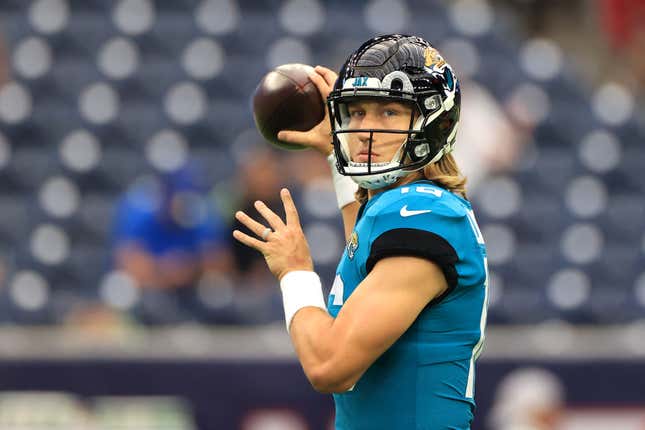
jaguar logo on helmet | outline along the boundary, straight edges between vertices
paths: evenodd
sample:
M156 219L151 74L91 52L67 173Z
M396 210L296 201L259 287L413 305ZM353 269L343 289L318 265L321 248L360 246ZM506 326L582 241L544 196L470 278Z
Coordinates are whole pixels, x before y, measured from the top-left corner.
M425 62L425 66L431 68L439 68L443 67L446 63L439 53L436 49L431 47L427 47L424 52Z

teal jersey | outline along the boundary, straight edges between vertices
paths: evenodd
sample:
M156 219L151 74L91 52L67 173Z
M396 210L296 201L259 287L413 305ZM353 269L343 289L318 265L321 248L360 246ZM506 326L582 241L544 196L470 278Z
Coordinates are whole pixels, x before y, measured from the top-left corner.
M410 255L429 259L441 267L448 283L448 290L425 307L412 325L389 349L370 366L351 391L334 395L337 430L417 429L421 430L470 429L474 408L474 383L475 361L482 349L486 316L488 278L485 244L468 201L428 181L419 181L382 192L361 207L355 227L338 267L328 302L328 311L334 318L340 312L344 303L379 260L391 256Z

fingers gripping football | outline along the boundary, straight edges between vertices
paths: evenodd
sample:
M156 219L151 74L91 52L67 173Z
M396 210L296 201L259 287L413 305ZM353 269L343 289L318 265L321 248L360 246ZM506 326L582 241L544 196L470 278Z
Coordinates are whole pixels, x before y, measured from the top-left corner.
M286 223L274 212L261 201L254 202L256 209L273 231L266 234L267 229L266 225L253 219L242 211L238 211L235 215L236 219L248 228L257 238L237 230L233 232L234 238L244 244L261 252L266 260L269 270L280 280L286 273L296 270L313 271L313 264L308 245L300 224L296 207L287 189L282 189L280 194L286 214ZM266 241L260 239L265 235Z
M278 133L278 138L286 142L304 145L315 149L327 156L333 149L330 136L331 129L329 121L329 114L325 108L325 116L321 122L313 128L307 131L295 131L283 130ZM338 75L332 70L322 66L315 66L315 72L309 76L310 80L315 84L323 99L326 100L332 90Z

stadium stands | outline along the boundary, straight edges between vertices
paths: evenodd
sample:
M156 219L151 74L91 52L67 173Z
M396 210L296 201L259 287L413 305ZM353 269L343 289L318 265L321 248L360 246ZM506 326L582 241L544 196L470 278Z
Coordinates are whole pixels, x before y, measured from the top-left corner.
M77 304L102 299L109 306L127 310L137 302L127 278L112 276L109 256L111 212L118 196L139 177L154 170L171 169L192 155L206 161L213 184L234 178L238 137L257 140L250 109L250 94L268 68L287 62L321 63L336 68L350 48L376 32L418 32L441 46L447 42L471 57L462 60L471 78L488 89L518 122L532 124L531 142L516 169L486 179L472 197L487 244L494 298L489 313L492 323L519 324L559 320L575 323L618 323L637 320L645 309L644 277L645 257L645 190L643 128L635 121L633 97L618 84L609 82L593 94L578 85L574 70L556 44L545 39L518 42L501 17L483 3L424 1L332 1L298 0L261 2L228 0L182 1L121 0L113 2L70 0L8 1L0 7L13 81L0 90L0 254L4 277L0 301L2 319L20 323L58 323ZM296 192L317 268L329 285L343 244L340 224L319 201L334 205L333 198L313 199L325 190L310 184Z

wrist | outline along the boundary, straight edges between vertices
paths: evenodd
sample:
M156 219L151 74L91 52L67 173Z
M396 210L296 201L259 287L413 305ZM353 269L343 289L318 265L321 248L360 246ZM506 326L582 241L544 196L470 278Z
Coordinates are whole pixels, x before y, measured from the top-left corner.
M326 311L321 282L319 277L314 271L290 271L283 276L280 281L280 286L282 294L286 328L289 333L292 320L296 313L301 309L305 307L317 307Z
M311 256L307 253L306 257L294 257L290 259L289 264L284 270L275 275L279 282L288 274L292 272L310 272L314 273L314 265Z

